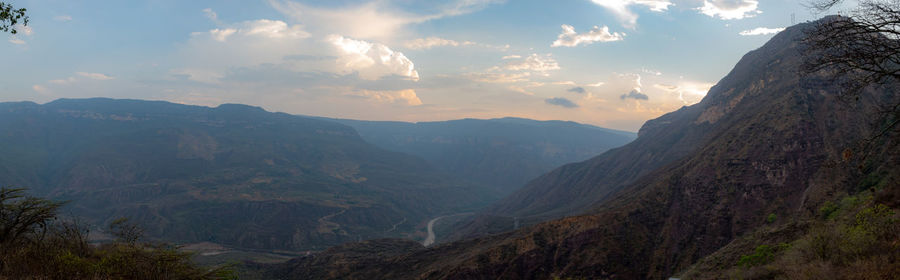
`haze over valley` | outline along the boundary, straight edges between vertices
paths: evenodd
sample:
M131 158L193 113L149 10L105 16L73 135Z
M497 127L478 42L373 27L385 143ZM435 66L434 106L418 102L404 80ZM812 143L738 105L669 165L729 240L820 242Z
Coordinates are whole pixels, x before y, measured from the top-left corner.
M420 1L217 1L57 2L0 0L0 34L9 37L0 47L7 68L0 76L0 279L892 279L900 274L900 41L900 2L892 0L826 1L600 1L462 0Z

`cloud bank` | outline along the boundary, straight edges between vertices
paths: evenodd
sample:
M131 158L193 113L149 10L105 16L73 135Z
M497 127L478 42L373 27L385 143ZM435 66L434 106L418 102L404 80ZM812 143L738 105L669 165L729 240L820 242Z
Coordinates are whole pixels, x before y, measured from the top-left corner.
M758 1L754 0L704 0L703 6L697 9L702 13L709 16L725 20L733 20L751 17L763 12L758 10Z
M574 47L581 44L588 45L597 42L610 42L623 40L625 33L615 32L611 34L607 26L600 27L596 26L586 33L578 34L572 25L561 25L562 33L558 35L557 40L552 43L551 47L558 47L562 46L569 47Z
M620 21L624 27L632 29L636 27L638 16L632 9L633 6L639 6L655 12L663 12L667 10L669 6L674 6L672 2L665 0L592 0L592 2L607 9L615 15Z

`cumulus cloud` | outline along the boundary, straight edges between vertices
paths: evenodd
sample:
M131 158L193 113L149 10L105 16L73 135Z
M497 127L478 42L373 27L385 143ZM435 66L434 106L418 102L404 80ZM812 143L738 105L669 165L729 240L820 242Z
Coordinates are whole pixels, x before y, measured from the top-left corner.
M739 35L745 36L766 35L771 34L775 34L784 30L786 28L780 27L782 28L771 28L759 27L757 28L756 28L739 32Z
M582 94L586 92L586 90L582 87L574 87L567 90L569 92L581 93Z
M509 62L504 67L505 70L520 71L546 72L553 70L559 70L560 68L556 60L549 54L542 55L532 54L525 58L511 58Z
M624 33L615 32L610 34L608 26L599 27L595 25L588 33L577 34L573 26L564 24L561 27L563 31L558 36L557 40L552 43L551 47L558 47L562 46L569 47L574 47L580 44L588 45L597 42L610 42L622 40L626 34Z
M306 31L306 25L290 24L280 20L260 19L233 23L218 24L218 28L200 32L194 32L187 43L182 44L176 59L180 63L168 71L185 79L206 84L222 84L227 83L229 72L235 69L252 69L270 65L282 70L277 73L324 73L338 75L354 75L355 79L374 81L386 78L399 77L403 80L416 81L419 76L412 61L401 52L396 51L387 45L350 37L340 34L334 34L320 37ZM343 93L348 90L334 90L335 93ZM331 80L337 86L341 83Z
M704 5L697 9L703 14L725 20L741 19L754 16L762 12L758 10L758 1L754 0L704 0Z
M634 28L638 19L638 15L632 11L632 6L641 6L655 12L663 12L667 10L669 6L675 5L673 3L667 0L592 0L592 2L605 8L615 14L625 27L630 28Z
M562 97L553 97L555 98L544 99L545 103L550 105L559 106L567 108L575 108L579 107L579 106L570 100L567 99Z
M634 89L628 93L620 96L620 99L624 100L629 98L637 100L648 100L649 98L647 95L640 92L636 89Z
M338 58L338 63L351 70L358 71L361 77L368 79L375 79L386 76L395 75L407 77L413 80L418 80L419 76L412 61L407 58L403 53L394 51L382 44L352 39L337 35L331 35L327 40L339 49L343 55Z
M403 89L405 90L391 91L383 91L363 90L356 92L357 95L369 98L382 103L392 103L413 106L417 106L423 104L413 89Z

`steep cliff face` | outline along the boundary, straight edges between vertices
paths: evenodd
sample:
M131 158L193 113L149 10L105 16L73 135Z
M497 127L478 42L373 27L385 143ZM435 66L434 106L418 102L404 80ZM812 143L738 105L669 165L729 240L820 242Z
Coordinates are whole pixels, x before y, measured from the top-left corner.
M648 122L634 142L585 162L565 166L537 179L493 209L495 214L508 214L544 218L579 213L583 215L544 222L516 231L460 241L384 259L386 266L379 268L378 273L397 273L394 278L422 279L545 279L557 276L570 277L633 279L663 279L765 223L768 214L786 218L781 223L814 215L822 202L832 199L835 194L858 191L863 180L875 171L884 187L880 192L896 193L900 171L897 152L884 147L896 147L895 137L880 141L873 149L880 152L859 163L845 152L873 133L871 129L880 120L879 105L898 102L897 84L875 85L851 105L834 97L839 88L832 82L815 75L800 76L797 68L803 58L798 41L812 25L808 23L788 28L762 47L745 55L732 71L715 86L701 102ZM294 262L290 266L304 266L313 258Z
M176 242L208 241L249 248L303 249L323 248L363 238L398 237L415 232L415 227L435 215L458 211L485 204L490 197L484 190L454 179L432 168L423 159L381 149L364 142L352 128L333 122L264 111L260 108L241 105L224 105L214 108L134 100L86 99L82 100L60 100L42 105L31 103L2 103L0 109L0 179L4 185L24 186L44 196L71 201L65 210L84 217L100 227L116 217L130 217L144 227L150 236Z

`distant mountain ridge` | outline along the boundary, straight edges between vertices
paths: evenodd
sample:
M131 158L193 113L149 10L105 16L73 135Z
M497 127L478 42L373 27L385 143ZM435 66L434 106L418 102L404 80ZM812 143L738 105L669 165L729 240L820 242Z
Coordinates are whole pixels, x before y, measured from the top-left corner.
M873 85L853 106L839 100L836 94L841 86L821 75L800 75L797 68L803 59L800 41L815 22L789 27L760 48L749 53L698 103L647 122L634 142L584 162L567 165L544 175L490 209L493 213L533 217L536 224L516 230L467 239L424 249L414 249L402 241L370 241L333 248L318 255L298 258L270 270L273 277L298 279L308 275L321 275L321 279L370 279L372 274L387 279L667 279L705 256L712 254L736 238L755 231L767 224L803 231L800 222L820 216L821 206L841 194L872 191L875 200L896 206L896 194L900 188L900 156L896 149L896 135L878 140L871 148L872 156L858 163L847 150L868 137L879 120L880 104L897 104L899 84ZM348 258L373 247L388 247L398 250L380 257ZM544 222L539 221L567 215L572 216Z
M357 130L362 138L373 144L386 149L418 156L448 173L491 188L502 194L508 194L540 175L564 164L582 161L629 142L636 137L635 133L609 129L567 121L540 121L509 117L496 119L466 119L418 123L330 119L350 126Z
M0 103L0 181L5 185L24 186L41 195L70 201L66 210L100 226L117 217L129 217L145 228L150 236L176 242L207 241L248 248L299 250L317 249L359 239L410 236L420 224L437 215L471 210L495 199L489 191L455 179L434 169L422 159L378 148L362 140L353 128L333 122L266 111L253 106L226 104L215 108L182 105L165 102L95 98L91 99L62 99L41 105L29 102Z

